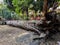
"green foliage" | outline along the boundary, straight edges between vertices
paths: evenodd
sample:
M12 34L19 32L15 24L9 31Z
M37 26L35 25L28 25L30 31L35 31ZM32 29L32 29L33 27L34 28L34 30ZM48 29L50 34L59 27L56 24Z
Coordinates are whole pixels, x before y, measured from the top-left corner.
M8 7L10 6L11 9L13 10L14 9L14 10L16 13L19 13L21 10L22 12L28 9L27 8L33 9L31 9L36 11L41 10L42 11L43 8L43 2L44 0L38 0L35 2L34 0L7 0L7 3L9 3L9 6ZM54 3L54 2L60 1L60 0L48 0L48 5L49 7L52 7ZM31 4L34 6L30 7ZM14 8L13 7L14 7ZM12 8L13 8L13 9Z
M24 11L26 11L27 18L28 16L28 9L30 5L33 1L34 0L12 0L12 3L15 8L15 12L19 14L20 15L21 10L22 12L22 17L24 15Z
M15 8L12 3L12 0L4 0L5 3L7 3L7 7L12 11L14 11Z
M0 8L0 16L6 19L11 19L11 13L8 8L7 9L4 5L3 7L5 8ZM0 4L0 6L1 6L1 5Z
M11 15L12 11L9 10L6 5L0 4L0 17L2 17L8 20L11 19L19 19L20 17L16 14ZM14 13L14 12L13 11L13 13Z
M28 8L30 4L31 4L32 0L13 0L12 3L15 8L16 13L18 10L18 12L22 10L22 11L27 10L27 6Z
M43 6L44 0L36 0L38 1L30 0L7 0L7 2L6 2L8 5L8 8L11 10L15 11L17 14L21 16L21 14L23 18L24 16L23 17L25 10L26 12L27 17L28 15L28 10L35 10L36 13L38 10L42 11L43 10ZM56 2L60 1L60 0L48 0L48 8L52 7L54 3L55 2ZM8 3L9 3L10 4L8 4Z
M36 13L38 10L42 11L43 7L43 0L38 0L35 2L34 0L32 4L34 6L30 9L35 10Z

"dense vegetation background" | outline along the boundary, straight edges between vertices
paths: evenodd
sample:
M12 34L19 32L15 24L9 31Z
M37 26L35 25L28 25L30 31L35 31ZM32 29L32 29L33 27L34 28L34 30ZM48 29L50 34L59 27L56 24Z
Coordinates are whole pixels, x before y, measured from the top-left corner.
M60 5L60 4L58 6L57 3L60 3L60 1L60 0L4 0L4 4L0 4L0 16L4 17L2 18L11 19L29 19L29 17L32 13L30 15L30 12L33 12L33 15L36 16L37 14L38 13L43 12L44 13L48 12L49 8L53 7L54 8L55 8Z

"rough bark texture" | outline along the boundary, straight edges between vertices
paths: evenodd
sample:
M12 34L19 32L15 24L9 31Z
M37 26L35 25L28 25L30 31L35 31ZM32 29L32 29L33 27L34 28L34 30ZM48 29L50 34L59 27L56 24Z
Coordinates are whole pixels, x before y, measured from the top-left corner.
M43 11L44 15L44 17L47 12L47 6L48 8L47 0L44 0Z

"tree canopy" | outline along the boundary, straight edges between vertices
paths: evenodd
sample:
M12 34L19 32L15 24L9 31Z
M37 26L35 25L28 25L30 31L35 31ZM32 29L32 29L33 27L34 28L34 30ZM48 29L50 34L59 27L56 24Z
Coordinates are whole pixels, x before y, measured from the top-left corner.
M28 10L30 9L31 10L35 10L36 13L38 10L42 11L43 10L44 0L35 0L37 1L33 0L6 0L7 6L9 9L14 11L18 14L20 14L20 12L24 13L25 10L28 18ZM47 4L48 8L47 6L48 10L50 7L53 7L54 3L59 2L60 0L47 0Z

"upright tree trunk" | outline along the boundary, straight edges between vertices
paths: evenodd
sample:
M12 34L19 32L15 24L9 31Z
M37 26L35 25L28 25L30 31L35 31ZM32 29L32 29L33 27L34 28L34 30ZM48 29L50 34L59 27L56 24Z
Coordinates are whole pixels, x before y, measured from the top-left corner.
M27 21L29 19L28 10L28 6L26 11L27 17Z
M22 16L24 20L24 9L22 12L23 15Z
M43 9L43 13L44 17L47 12L48 5L47 2L49 0L44 0Z

